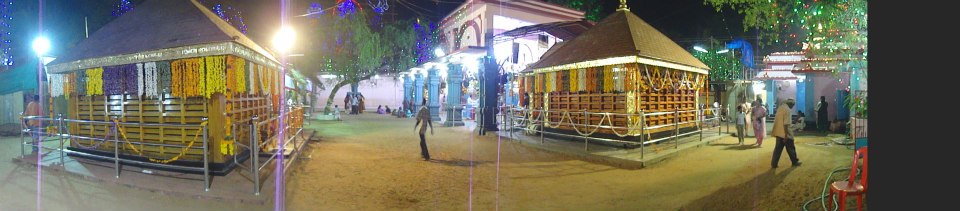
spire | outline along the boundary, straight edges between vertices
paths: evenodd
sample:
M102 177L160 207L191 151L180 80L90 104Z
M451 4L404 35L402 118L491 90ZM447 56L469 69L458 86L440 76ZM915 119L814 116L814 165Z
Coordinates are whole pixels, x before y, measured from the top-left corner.
M620 0L620 5L618 9L616 10L619 11L629 11L629 8L627 8L626 1L627 0Z

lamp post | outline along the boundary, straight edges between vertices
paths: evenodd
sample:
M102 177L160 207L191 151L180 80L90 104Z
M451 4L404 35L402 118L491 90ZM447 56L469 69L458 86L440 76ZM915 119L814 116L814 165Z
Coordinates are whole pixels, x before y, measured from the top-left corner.
M284 185L285 187L284 173L285 129L285 122L287 106L282 102L285 102L285 91L281 91L279 99L280 103L278 125L277 146L275 178L275 210L284 210ZM286 86L283 77L286 77L286 57L293 46L296 37L293 29L288 26L282 24L280 29L274 37L273 42L275 48L280 55L280 60L281 80L279 84L282 90Z

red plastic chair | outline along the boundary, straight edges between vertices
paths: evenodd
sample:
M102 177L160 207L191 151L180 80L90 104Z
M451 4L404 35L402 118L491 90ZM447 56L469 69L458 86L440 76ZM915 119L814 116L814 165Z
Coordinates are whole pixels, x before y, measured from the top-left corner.
M832 211L833 201L833 196L835 193L839 194L838 206L840 211L844 211L846 206L845 207L846 197L849 196L857 196L857 205L858 211L862 209L863 201L863 197L866 193L867 187L868 167L867 160L867 147L861 147L856 151L854 155L851 169L851 173L847 181L838 181L831 184L830 188L830 192L827 199L828 201L828 206ZM855 181L856 177L856 170L858 167L858 160L862 155L862 164L861 177L859 181Z

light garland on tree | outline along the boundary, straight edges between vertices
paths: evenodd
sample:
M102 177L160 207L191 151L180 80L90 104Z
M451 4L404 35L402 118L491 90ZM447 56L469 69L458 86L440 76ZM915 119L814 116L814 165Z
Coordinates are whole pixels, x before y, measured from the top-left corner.
M121 0L113 7L115 7L111 14L114 17L119 17L127 12L131 11L132 10L134 5L128 0Z
M12 50L13 43L11 41L13 37L12 32L13 28L12 24L14 23L13 18L11 7L13 7L14 0L0 0L0 66L14 66L13 48Z

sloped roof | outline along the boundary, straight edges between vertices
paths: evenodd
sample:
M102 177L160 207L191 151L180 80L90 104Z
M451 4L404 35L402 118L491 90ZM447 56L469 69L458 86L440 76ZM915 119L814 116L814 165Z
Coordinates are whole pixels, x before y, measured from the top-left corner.
M263 63L278 63L275 57L268 51L254 42L246 36L199 3L194 0L147 0L132 10L105 25L52 62L48 66L58 69L50 72L61 72L68 69L82 68L102 62L105 57L124 55L190 46L219 43L235 43L246 49L232 49L239 46L230 45L211 46L212 50L207 50L220 53L238 51L251 51L261 57ZM187 52L174 55L155 56L155 60L168 59L172 56L181 58L203 56L203 52L193 53ZM97 59L101 62L86 62L82 64L78 61ZM128 59L122 62L130 62Z
M569 40L581 34L586 31L596 23L582 19L578 21L565 21L545 23L521 27L498 34L494 39L503 40L507 40L530 35L541 32L544 32L554 36L562 40Z
M620 10L602 20L582 34L571 40L566 41L564 45L555 45L551 51L557 52L542 58L535 64L531 65L529 69L540 69L589 61L619 57L633 56L640 57L636 60L655 61L659 64L663 62L689 67L690 69L709 70L710 68L652 26L627 10Z

